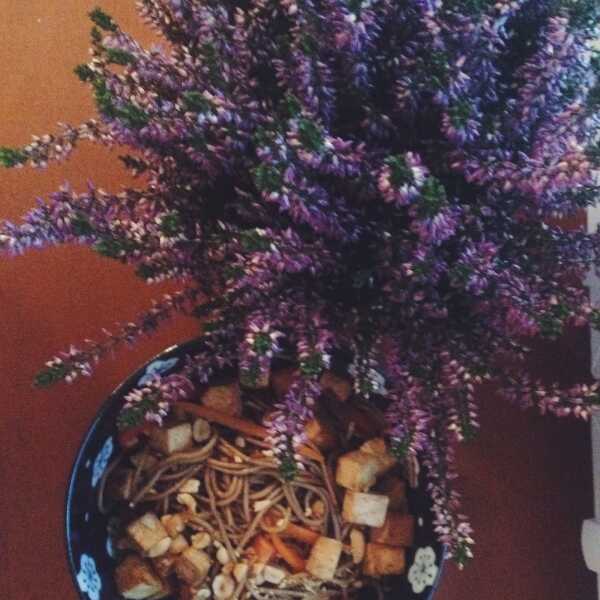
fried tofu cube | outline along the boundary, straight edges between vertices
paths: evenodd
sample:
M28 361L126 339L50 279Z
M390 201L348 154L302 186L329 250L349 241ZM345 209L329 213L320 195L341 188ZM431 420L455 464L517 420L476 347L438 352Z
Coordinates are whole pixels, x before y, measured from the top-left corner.
M378 492L387 495L390 499L389 509L394 511L403 512L408 512L408 505L406 493L406 482L398 476L390 475L383 478L376 488Z
M283 397L290 387L293 381L298 375L298 370L291 367L287 367L271 372L271 385L277 397Z
M211 567L211 560L208 554L202 550L189 547L182 552L178 557L175 563L175 571L179 578L191 585L196 585L202 583L206 577Z
M368 491L375 484L380 468L380 464L377 458L372 455L357 450L345 454L339 457L337 464L336 475L336 482L341 486L347 489L358 491Z
M387 512L389 502L389 498L384 495L357 492L352 490L347 490L344 498L342 516L346 522L373 527L380 527L384 524Z
M181 423L170 427L158 428L153 429L149 441L151 446L167 455L181 451L191 446L193 442L192 433L192 427L190 423Z
M331 371L328 370L323 372L319 381L323 390L331 393L341 401L347 401L352 391L352 382L337 375Z
M305 430L308 439L321 449L326 450L333 448L337 442L337 437L333 428L327 420L321 417L316 417L306 423Z
M166 578L174 571L174 567L177 557L171 554L168 554L152 559L152 563L155 571L162 579Z
M136 554L129 554L117 567L115 573L115 581L120 595L127 599L140 600L151 598L160 593L164 590L165 586L164 582L155 574L148 562Z
M128 536L141 551L146 554L157 544L169 537L168 533L162 523L154 513L146 513L141 517L130 523L127 527Z
M399 575L405 572L405 548L374 543L367 543L365 557L363 564L363 573L368 576L379 577L389 575Z
M306 571L313 576L322 580L329 581L333 579L339 562L342 550L342 543L338 540L322 536L317 539L312 548L306 564Z
M384 524L380 527L371 529L369 538L371 542L396 546L401 546L405 547L412 546L414 542L414 532L415 528L414 517L409 514L391 511L388 511Z
M210 408L235 416L241 415L242 409L239 384L236 382L230 384L213 386L207 388L201 397L201 403Z
M382 475L394 467L397 463L396 458L391 455L383 438L374 438L363 443L359 450L376 458L379 464L377 476Z

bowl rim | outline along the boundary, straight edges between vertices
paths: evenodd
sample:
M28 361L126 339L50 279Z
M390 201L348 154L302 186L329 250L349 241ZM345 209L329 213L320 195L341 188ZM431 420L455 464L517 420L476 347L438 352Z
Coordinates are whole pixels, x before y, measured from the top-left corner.
M117 397L122 395L123 390L129 387L143 375L147 366L153 362L162 359L167 355L198 343L198 337L170 346L156 354L147 360L122 381L106 398L101 404L93 420L81 440L72 466L68 478L68 483L64 503L64 522L63 522L67 560L73 585L81 600L88 600L87 596L82 593L77 579L78 567L75 562L71 540L72 519L71 506L75 487L76 475L79 472L88 443L93 436L100 421L109 410Z
M197 336L186 341L172 345L154 355L145 361L119 384L113 390L101 404L93 420L81 439L75 458L68 477L68 483L64 501L64 519L63 524L66 555L72 582L75 590L81 600L90 600L82 592L77 578L78 568L74 560L70 534L72 522L71 505L75 487L76 475L80 469L88 443L93 436L99 423L105 414L111 408L113 403L118 396L122 396L123 390L132 386L145 372L148 365L157 360L162 360L167 356L175 352L180 352L201 344L202 337ZM437 574L429 593L423 600L432 600L441 580L447 560L447 546L442 545L441 557Z

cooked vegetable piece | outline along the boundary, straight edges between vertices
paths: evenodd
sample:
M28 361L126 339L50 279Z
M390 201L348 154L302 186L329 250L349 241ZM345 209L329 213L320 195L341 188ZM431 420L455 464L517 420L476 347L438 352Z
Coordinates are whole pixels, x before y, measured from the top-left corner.
M155 573L149 563L137 554L129 554L117 567L115 573L115 580L118 591L124 598L136 600L142 600L147 599L163 591L165 587L164 583Z
M161 428L157 427L152 430L149 442L152 447L167 455L170 455L176 452L182 451L192 445L193 441L192 434L192 428L190 423L182 423L169 427Z
M377 484L377 492L387 495L390 500L389 509L400 512L408 512L408 507L406 493L406 482L398 476L392 475L387 475Z
M273 545L265 535L259 534L254 539L250 548L250 552L254 561L259 564L267 564L269 561L275 553L275 549Z
M240 416L242 412L242 408L239 383L235 382L230 384L213 386L208 387L201 396L201 403L205 406L225 413L234 416Z
M139 549L145 554L149 552L153 547L164 539L169 537L168 533L156 514L148 512L127 526L127 532L130 538Z
M409 514L391 511L388 511L384 524L380 527L371 529L369 538L371 542L396 546L401 546L405 547L412 546L414 542L414 517Z
M347 490L344 498L342 515L346 522L375 527L379 527L384 524L389 502L389 498L384 495L357 492L352 490Z
M367 543L365 557L363 564L363 573L368 576L377 577L388 575L398 575L404 573L405 569L405 548L374 543Z
M304 571L306 567L306 562L295 549L284 542L279 535L275 533L270 533L270 538L274 548L277 553L292 569L296 573Z
M327 370L321 375L320 380L321 388L334 394L337 399L343 402L347 401L352 391L352 383L348 379L340 377L331 371Z
M191 585L196 585L202 583L206 577L211 567L211 560L208 554L201 550L190 547L182 552L178 557L175 563L175 571L180 578Z
M335 574L340 558L342 550L342 543L338 540L322 536L315 542L312 548L306 566L306 571L314 577L327 581L334 579Z
M320 535L319 533L310 529L306 527L295 524L296 523L289 522L284 530L283 529L282 535L291 537L299 541L312 545L316 542Z
M336 475L336 482L341 486L347 489L358 491L368 491L375 484L377 476L380 470L380 464L377 458L372 455L356 450L345 454L339 457L337 464Z

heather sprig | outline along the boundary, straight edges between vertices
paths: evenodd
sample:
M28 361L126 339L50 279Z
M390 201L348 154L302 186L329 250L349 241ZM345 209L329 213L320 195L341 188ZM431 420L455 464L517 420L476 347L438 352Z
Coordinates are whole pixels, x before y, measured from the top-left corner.
M347 352L357 398L383 406L391 449L401 459L418 456L425 466L440 538L461 565L471 556L472 532L460 510L453 463L455 443L473 438L479 427L475 386L494 379L510 400L554 414L586 418L598 405L598 386L581 384L568 389L529 380L523 362L533 338L557 339L571 325L600 327L599 310L587 302L582 282L588 268L600 269L600 234L564 230L546 221L595 204L600 188L600 56L592 43L598 36L599 3L591 0L453 0L277 2L273 0L222 3L199 0L139 0L140 16L168 40L169 47L143 48L100 8L92 10L91 59L74 70L95 99L98 116L77 126L62 125L58 134L38 136L22 147L0 147L0 164L5 167L40 166L66 159L81 140L128 147L120 159L133 175L145 174L139 185L114 195L92 187L80 194L65 186L27 213L21 223L0 223L0 251L10 256L54 244L83 244L107 258L127 263L147 283L175 279L182 289L101 342L88 342L51 358L35 381L39 386L90 374L97 359L153 330L175 311L189 311L203 320L203 347L184 367L185 377L205 384L221 367L238 367L244 385L262 386L281 347L290 348L299 367L296 379L271 416L269 434L283 473L290 478L303 466L297 450L320 393L319 377L337 351ZM169 404L162 382L148 386L128 399L126 425L143 418L161 419Z

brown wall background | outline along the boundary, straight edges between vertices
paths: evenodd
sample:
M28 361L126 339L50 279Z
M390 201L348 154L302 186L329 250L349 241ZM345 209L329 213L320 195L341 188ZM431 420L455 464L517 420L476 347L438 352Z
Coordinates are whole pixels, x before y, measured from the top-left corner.
M99 257L80 247L49 249L13 259L0 258L0 373L2 389L0 401L0 597L9 600L76 599L67 568L63 540L63 506L67 477L81 438L101 402L131 370L166 346L194 336L196 323L181 317L152 337L99 366L94 378L47 391L34 390L30 385L35 372L50 356L74 342L99 335L101 328L131 319L170 287L144 285L127 267ZM471 515L477 538L476 557L467 571L459 573L452 564L447 567L438 597L442 600L591 600L594 596L594 579L584 567L579 546L580 520L592 515L591 468L588 427L584 424L521 413L497 401L491 388L481 391L482 434L459 453L466 512ZM31 135L54 131L57 120L75 124L94 113L89 90L72 75L72 67L86 60L90 25L85 15L97 3L91 0L31 1L0 0L0 146L27 144ZM32 205L36 197L44 197L66 180L81 190L91 178L97 185L115 191L131 182L113 152L84 144L64 165L54 165L45 171L0 171L0 218L16 219ZM562 343L540 349L533 358L534 367L547 376L570 380L586 376L589 362L587 332L579 330ZM133 0L104 0L101 5L144 44L156 43L157 37L137 19Z

